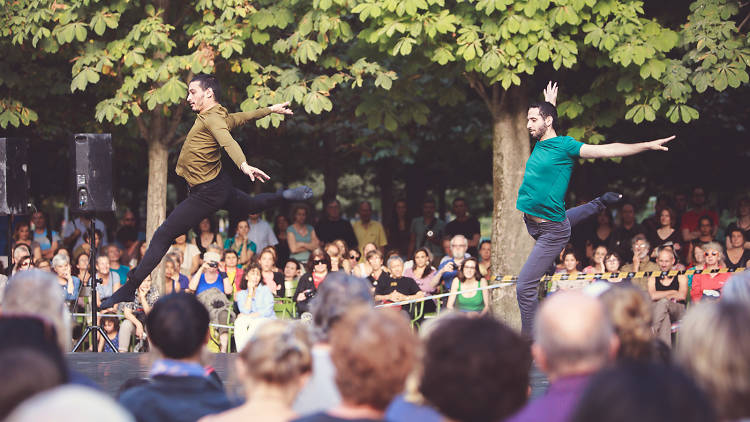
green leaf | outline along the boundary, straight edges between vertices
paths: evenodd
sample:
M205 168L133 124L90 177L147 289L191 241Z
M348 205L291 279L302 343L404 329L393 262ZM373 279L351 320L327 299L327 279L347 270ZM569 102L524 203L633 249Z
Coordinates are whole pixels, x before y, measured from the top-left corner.
M375 85L376 87L380 87L386 90L390 90L392 86L393 78L392 76L384 72L380 72L377 76L375 81Z
M327 97L322 94L318 92L310 92L303 98L303 103L305 110L309 113L315 114L319 114L323 111L332 111L332 103Z

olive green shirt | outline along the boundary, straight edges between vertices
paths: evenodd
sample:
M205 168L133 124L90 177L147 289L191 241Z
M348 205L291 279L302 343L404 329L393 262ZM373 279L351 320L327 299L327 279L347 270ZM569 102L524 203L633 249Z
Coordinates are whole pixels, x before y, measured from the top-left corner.
M239 167L247 160L239 144L231 137L230 130L251 120L264 117L271 112L269 108L263 108L252 111L229 114L226 109L219 104L216 105L198 115L194 124L187 135L178 159L176 167L176 173L185 179L191 187L211 180L217 177L221 169L221 148L225 149L232 161Z

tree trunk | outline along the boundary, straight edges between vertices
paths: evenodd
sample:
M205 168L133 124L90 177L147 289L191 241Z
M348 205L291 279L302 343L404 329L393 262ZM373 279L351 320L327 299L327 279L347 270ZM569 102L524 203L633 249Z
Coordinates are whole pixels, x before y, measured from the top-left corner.
M165 219L166 214L167 181L168 159L168 147L158 139L151 139L148 144L148 178L147 201L146 241L150 242L152 235ZM159 292L164 294L164 279L162 265L156 267L154 281L160 287Z
M394 202L393 175L394 167L393 159L387 157L386 159L379 161L376 167L376 172L377 182L380 188L381 208L381 212L380 219L381 223L385 228L389 227L392 217L392 213Z
M518 274L533 245L533 240L528 234L522 220L522 213L515 208L519 188L522 181L526 162L530 154L529 137L526 127L527 101L524 87L512 87L501 95L493 96L491 111L493 122L493 196L494 200L492 242L492 275L505 275ZM492 289L492 306L494 314L511 326L520 329L520 316L515 293L515 287Z

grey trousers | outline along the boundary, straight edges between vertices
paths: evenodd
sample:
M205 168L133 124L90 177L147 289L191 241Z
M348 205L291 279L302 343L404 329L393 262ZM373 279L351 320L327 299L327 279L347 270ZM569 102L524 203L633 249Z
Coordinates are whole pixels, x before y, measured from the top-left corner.
M524 220L529 234L537 241L520 272L517 283L517 297L521 315L522 333L528 336L532 335L535 312L538 306L538 285L541 278L552 266L555 260L568 242L571 234L571 228L583 220L603 210L607 207L597 198L585 204L567 210L565 220L558 222L549 221L543 222L536 222L524 216Z
M663 341L668 347L672 347L671 332L672 323L679 321L684 315L686 308L684 304L678 303L664 298L654 302L653 307L654 317L652 327L655 333L656 337Z

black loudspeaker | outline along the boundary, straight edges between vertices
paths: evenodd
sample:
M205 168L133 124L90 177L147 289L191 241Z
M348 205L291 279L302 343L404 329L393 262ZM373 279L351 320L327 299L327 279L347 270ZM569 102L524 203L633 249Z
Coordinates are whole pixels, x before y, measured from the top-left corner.
M110 212L116 210L113 196L112 157L112 143L111 134L84 134L74 134L71 145L72 173L71 207L73 211L82 212Z
M0 138L0 215L21 214L26 214L28 207L28 193L30 189L28 174L28 143L26 139L20 138Z

